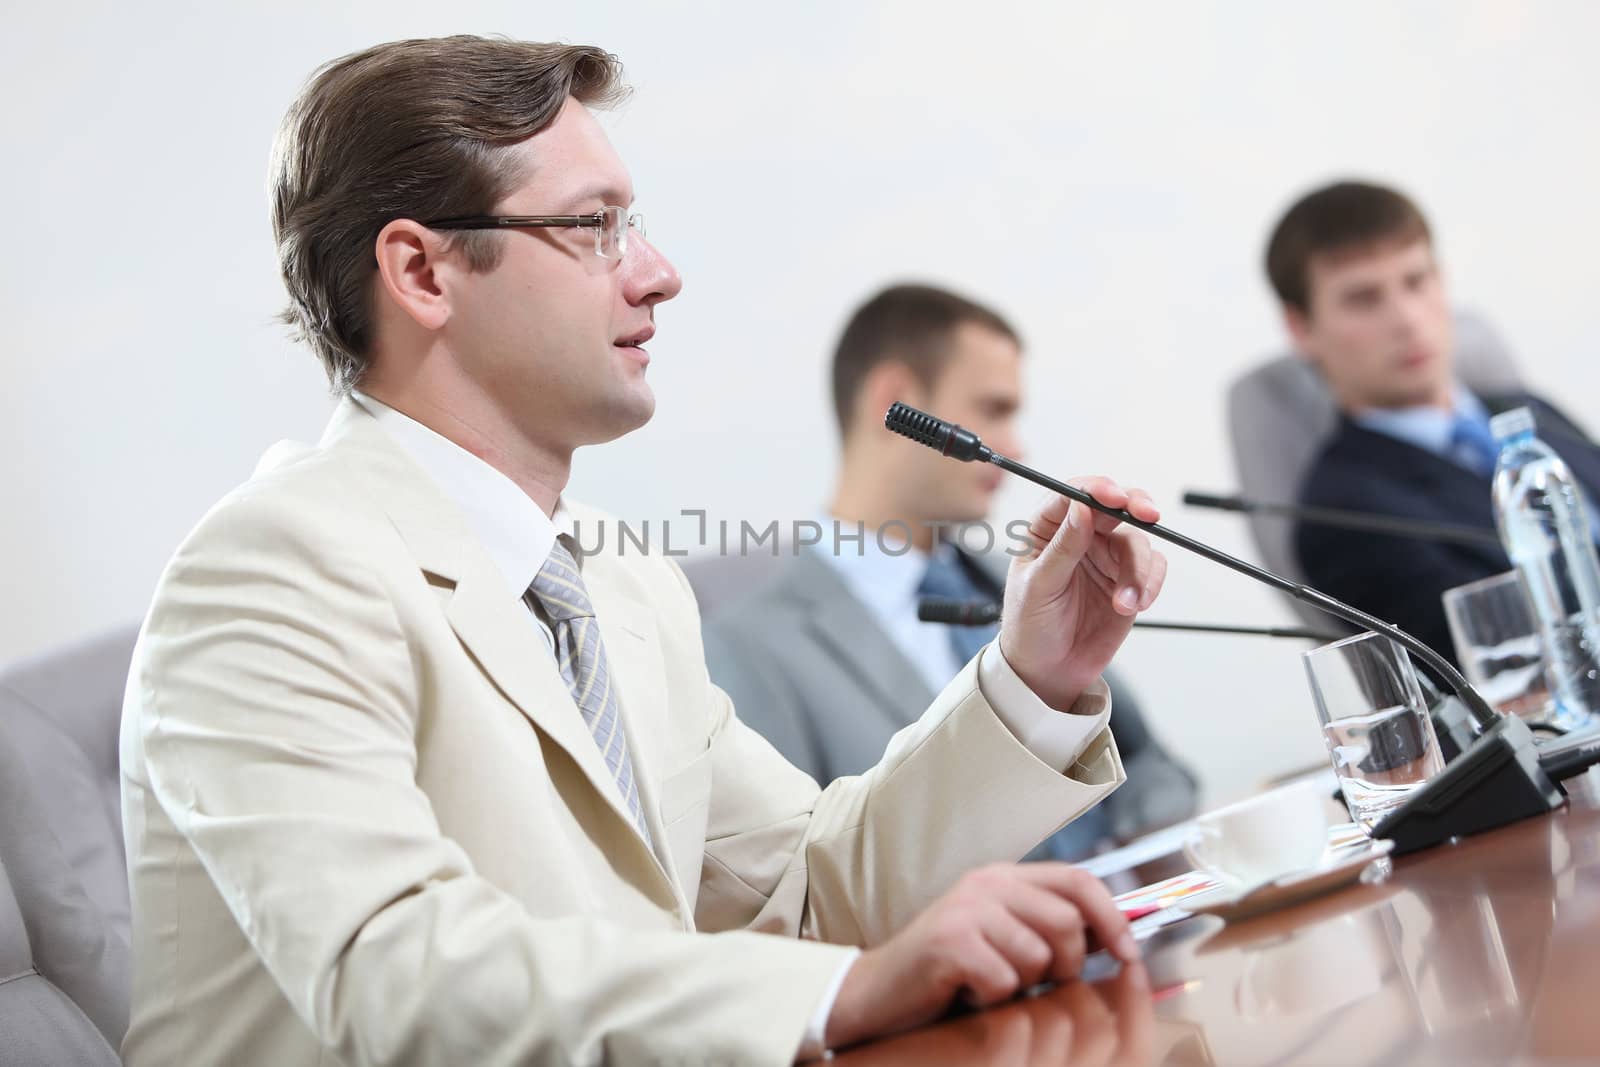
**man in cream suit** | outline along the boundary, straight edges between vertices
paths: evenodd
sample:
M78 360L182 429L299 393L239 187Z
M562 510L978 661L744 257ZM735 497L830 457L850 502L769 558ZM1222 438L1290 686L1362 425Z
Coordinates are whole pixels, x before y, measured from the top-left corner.
M279 446L199 523L163 573L134 658L123 724L124 811L133 894L135 970L129 1064L451 1064L727 1062L775 1064L929 1021L958 997L987 1005L1041 979L1070 980L1099 944L1136 966L1136 946L1102 885L1064 865L1010 863L1122 781L1099 673L1164 580L1165 562L1142 536L1056 497L1031 518L1032 551L1009 575L1006 627L863 777L821 790L742 723L706 675L693 596L671 560L601 553L582 559L566 529L604 520L562 497L575 448L613 439L647 422L655 403L645 377L654 306L677 295L681 280L630 215L631 180L588 109L617 97L617 61L598 49L464 37L383 45L323 67L289 111L272 158L273 219L290 312L344 397L316 446ZM1150 498L1095 477L1082 483L1108 502L1154 520Z
M882 431L883 411L896 399L957 422L1009 456L1021 453L1016 424L1022 401L1022 346L1016 331L993 309L942 288L899 284L876 293L853 312L835 348L830 375L842 448L835 493L816 543L799 550L774 580L706 620L707 664L713 681L732 698L744 721L766 737L787 759L822 783L861 773L878 761L892 733L917 720L935 694L993 637L997 627L953 627L917 620L921 596L996 602L1002 599L1005 552L1016 547L1002 530L980 524L989 514L1001 472L981 464L959 468L929 449ZM1195 812L1196 780L1155 738L1125 686L1108 675L1114 706L1109 724L1128 778L1123 787L1035 849L1034 857L1081 861L1096 849L1187 818Z

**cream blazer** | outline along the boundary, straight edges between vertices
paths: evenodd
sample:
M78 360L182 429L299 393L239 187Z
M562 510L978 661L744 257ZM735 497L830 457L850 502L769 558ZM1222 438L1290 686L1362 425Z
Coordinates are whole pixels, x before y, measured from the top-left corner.
M1036 760L991 712L970 664L866 774L820 789L741 722L704 667L696 603L672 560L609 550L583 563L611 666L653 846L638 833L552 658L461 513L361 407L345 400L317 446L275 446L250 480L209 511L163 572L133 660L121 732L123 806L132 891L135 970L126 1062L141 1065L788 1063L848 948L881 943L973 865L1015 859L1121 783L1122 769L1108 730L1099 732L1067 775Z

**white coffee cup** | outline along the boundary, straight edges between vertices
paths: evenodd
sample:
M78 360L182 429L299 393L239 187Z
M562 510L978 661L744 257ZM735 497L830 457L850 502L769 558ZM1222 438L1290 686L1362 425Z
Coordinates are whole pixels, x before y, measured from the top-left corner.
M1232 888L1252 888L1292 872L1312 868L1321 860L1327 844L1327 800L1332 787L1320 778L1286 785L1195 818L1195 833L1185 842L1184 853L1195 866Z

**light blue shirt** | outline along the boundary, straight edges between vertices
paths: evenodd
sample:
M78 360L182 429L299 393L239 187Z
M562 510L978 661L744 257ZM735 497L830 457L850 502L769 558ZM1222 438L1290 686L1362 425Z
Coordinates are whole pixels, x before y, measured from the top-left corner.
M807 549L822 556L897 648L906 656L933 693L941 692L965 666L955 652L947 625L923 622L917 618L918 589L928 566L928 555L906 544L879 545L874 530L867 529L859 545L852 541L837 547L834 540L835 521L843 537L857 533L858 524L823 515L818 520L824 532L823 541ZM1016 674L994 640L978 655L978 688L1002 724L1044 764L1066 771L1079 757L1088 743L1109 722L1110 702L1102 681L1094 684L1065 715L1047 706ZM954 552L952 545L942 543L936 551Z
M1476 472L1474 464L1465 449L1452 444L1457 417L1464 416L1478 422L1487 433L1490 415L1482 400L1458 382L1455 388L1452 409L1447 410L1431 405L1392 409L1364 409L1353 414L1352 421L1364 428L1413 445Z
M1487 433L1490 414L1482 401L1462 385L1456 384L1453 410L1447 411L1430 405L1397 409L1367 409L1352 415L1352 420L1362 427L1414 445L1477 473L1467 446L1454 442L1454 424L1460 415L1481 423ZM1600 502L1589 500L1585 494L1591 536L1600 543Z
M873 531L867 530L857 555L855 543L839 553L824 550L819 552L854 596L866 607L883 632L917 670L930 692L940 692L965 664L957 657L947 625L922 621L917 618L918 590L929 565L929 554L909 545L879 545ZM818 520L831 537L834 520L830 515ZM838 521L846 535L855 533L855 524ZM953 553L953 547L941 542L935 551ZM829 536L818 549L831 547Z

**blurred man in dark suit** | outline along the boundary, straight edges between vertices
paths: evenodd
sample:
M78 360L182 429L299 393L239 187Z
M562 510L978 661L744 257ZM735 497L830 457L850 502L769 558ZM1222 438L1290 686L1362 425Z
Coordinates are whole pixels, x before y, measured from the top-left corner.
M1342 414L1336 432L1313 463L1298 498L1301 504L1493 529L1491 479L1498 448L1488 428L1492 413L1527 405L1537 416L1539 436L1563 456L1593 502L1600 493L1600 453L1572 422L1536 396L1476 396L1455 375L1451 309L1428 223L1415 204L1397 190L1360 182L1342 182L1313 191L1296 202L1277 224L1268 243L1265 267L1297 349L1321 374ZM1416 635L1447 657L1455 658L1440 598L1450 588L1511 569L1505 553L1491 544L1455 543L1302 524L1295 535L1299 564L1310 583Z
M1006 531L974 526L963 539L952 536L954 524L978 523L987 516L1002 473L992 466L955 464L883 429L884 412L898 399L962 424L1008 455L1020 454L1015 422L1022 401L1020 340L1000 314L956 294L928 286L902 285L880 292L855 312L838 343L832 366L832 392L843 442L833 503L816 521L826 531L821 541L803 550L772 583L708 621L706 651L711 677L735 699L745 721L764 734L787 758L822 782L860 773L878 761L892 734L914 722L927 702L995 635L996 626L956 628L917 620L917 602L923 596L999 602L1005 589ZM1127 685L1107 675L1113 693L1111 724L1128 778L1126 785L1043 843L1034 858L1083 859L1101 845L1188 817L1196 809L1196 780L1153 738Z

